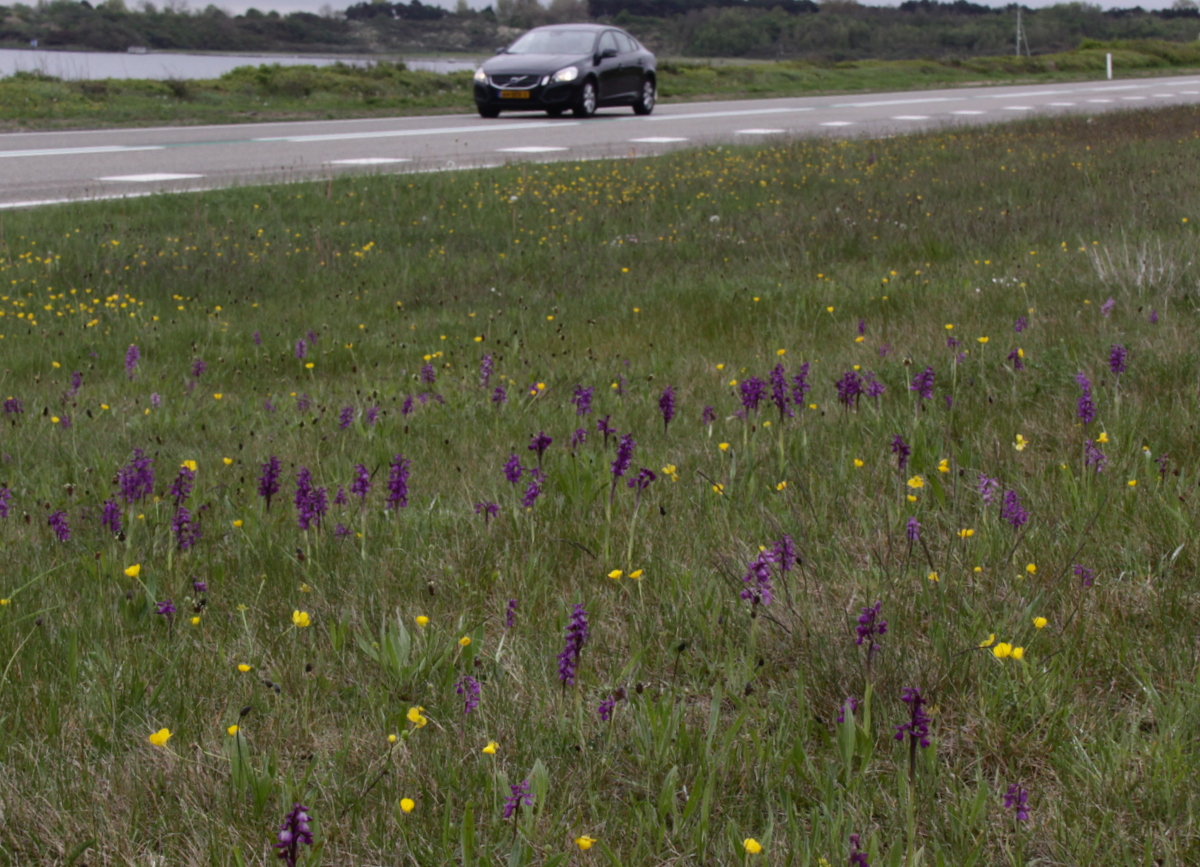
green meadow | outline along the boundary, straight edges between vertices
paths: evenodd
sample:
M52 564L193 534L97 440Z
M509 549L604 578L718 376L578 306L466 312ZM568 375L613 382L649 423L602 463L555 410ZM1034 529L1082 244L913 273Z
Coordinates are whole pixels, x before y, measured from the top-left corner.
M1200 861L1195 770L1200 735L1197 326L1200 108L1180 108L1034 120L879 140L796 140L678 152L661 158L537 164L444 174L382 175L48 208L0 215L0 545L0 864L240 865L1188 865Z

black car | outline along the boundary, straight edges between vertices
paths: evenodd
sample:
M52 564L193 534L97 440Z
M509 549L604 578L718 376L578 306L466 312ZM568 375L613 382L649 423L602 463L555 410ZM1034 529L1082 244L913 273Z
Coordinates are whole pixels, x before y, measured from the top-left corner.
M636 114L649 115L653 109L656 98L656 57L625 31L608 26L588 24L546 26L533 29L483 64L475 73L474 97L481 117L495 118L503 111L545 111L552 116L559 116L569 109L578 117L589 117L601 106L631 106Z

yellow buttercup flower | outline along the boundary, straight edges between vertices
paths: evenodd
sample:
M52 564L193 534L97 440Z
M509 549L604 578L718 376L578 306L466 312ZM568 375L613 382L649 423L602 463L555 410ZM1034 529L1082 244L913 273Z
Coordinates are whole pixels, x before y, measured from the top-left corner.
M916 475L908 480L907 483L908 487L915 489L919 489L924 487L925 481L923 477L919 475Z
M163 728L148 736L148 740L153 746L164 747L172 736L172 732L168 728Z
M428 720L423 714L424 707L418 706L413 706L407 711L406 718L418 728L423 727L427 724Z
M939 463L938 467L938 471L942 473L950 473L949 459L942 459Z
M677 482L679 478L676 465L669 464L661 468L661 471L664 476L670 477L673 482Z
M1040 630L1045 628L1048 624L1047 618L1040 616L1033 618L1032 622L1036 629Z
M782 348L776 351L777 356L783 356L785 355L787 350L783 348Z
M1012 655L1012 646L1008 643L1002 642L995 645L992 650L994 656L999 659L1005 659Z
M931 571L928 575L928 580L935 583L941 582L938 573L935 571Z
M418 626L422 628L426 627L430 622L430 617L423 615L419 615L415 617L415 621Z
M908 494L907 497L908 502L912 503L916 503L918 501L918 497L912 494Z
M1024 648L1019 646L1013 648L1011 654L1011 658L1018 661L1022 660L1024 655Z
M1014 448L1019 452L1024 450L1029 443L1021 434L1017 434L1015 438Z
M394 733L388 735L387 740L389 744L394 744L398 742L398 736Z
M222 459L225 466L229 466L234 463L234 459L229 457L225 457Z
M583 834L582 836L576 838L574 842L578 846L580 850L585 851L589 850L596 841L595 839Z
M247 664L243 663L237 665L238 671L242 673L247 673L251 671L252 667Z
M996 637L995 633L991 633L987 639L979 643L977 647L983 648L987 648L992 646L995 642Z
M486 746L482 748L482 752L489 755L495 755L498 747L498 743L494 741L489 741Z
M712 491L718 495L722 495L724 491L724 487L723 484L719 483L712 485Z
M636 580L640 580L644 573L644 569L638 569L629 573L628 578Z
M214 393L213 396L214 399L220 401L223 397L223 393Z
M458 644L462 647L466 647L470 645L472 640L471 640L470 636L464 635L458 640Z
M1127 482L1127 483L1129 487L1136 487L1138 483L1137 479L1132 479Z
M402 798L399 803L401 811L406 814L412 812L415 808L415 802L409 798Z
M1108 432L1101 432L1095 441L1098 443L1108 443L1109 439L1107 433Z
M229 726L226 730L228 735L231 736L236 736L240 730L237 724Z
M969 538L973 536L975 532L974 529L969 528L965 528L958 531L958 535L962 538Z
M986 344L989 340L990 339L986 336L981 336L983 337L978 337L977 340L980 344Z
M865 462L860 459L853 459L853 464L855 468L862 468Z
M787 488L788 484L786 480L785 480L778 483L775 487L777 491L783 491Z
M186 468L190 471L194 473L198 470L198 465L196 461L190 459L182 462L180 467Z
M244 525L244 521L241 519L236 519L230 522L234 528L240 528Z
M730 448L730 444L727 442L723 442L718 444L718 448L722 451L726 451Z
M753 838L746 838L743 842L743 846L746 852L747 853L752 855L761 853L763 848L759 842Z
M124 570L124 574L128 577L135 578L139 576L141 568L140 564L135 564L128 567Z
M617 580L623 577L623 571L618 569L614 569L608 573L608 578L615 580Z
M311 619L308 613L303 611L294 610L292 616L293 625L299 628L303 628L308 627L311 623Z
M1030 563L1025 567L1026 573L1030 575L1036 574L1037 570L1036 564Z
M191 625L196 626L200 624L201 620L200 615L194 615L190 620Z

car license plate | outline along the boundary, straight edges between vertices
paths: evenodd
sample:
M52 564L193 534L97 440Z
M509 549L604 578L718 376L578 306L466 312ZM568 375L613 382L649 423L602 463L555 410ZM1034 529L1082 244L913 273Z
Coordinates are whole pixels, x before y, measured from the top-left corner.
M503 90L499 93L502 99L529 99L531 95L531 92L527 90Z

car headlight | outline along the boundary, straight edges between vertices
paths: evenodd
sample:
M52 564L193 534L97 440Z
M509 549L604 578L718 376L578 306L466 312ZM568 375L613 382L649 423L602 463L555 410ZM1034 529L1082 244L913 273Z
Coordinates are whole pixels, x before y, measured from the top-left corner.
M474 81L478 83L485 84L487 83L487 75L481 66L474 72Z
M560 70L553 75L554 82L570 82L576 80L579 74L578 67L571 66Z

